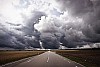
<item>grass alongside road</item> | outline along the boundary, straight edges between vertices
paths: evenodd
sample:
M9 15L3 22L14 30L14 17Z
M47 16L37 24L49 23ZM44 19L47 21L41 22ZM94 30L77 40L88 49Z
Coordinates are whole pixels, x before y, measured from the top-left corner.
M100 67L100 50L55 50L56 53L61 55L69 59L79 63L87 67Z
M0 65L4 64L15 61L25 58L33 56L38 55L46 51L0 51Z

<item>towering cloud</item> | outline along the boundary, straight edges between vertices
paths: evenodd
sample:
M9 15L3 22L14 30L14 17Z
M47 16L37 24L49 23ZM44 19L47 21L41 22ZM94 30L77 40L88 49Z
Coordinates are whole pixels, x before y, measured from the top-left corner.
M61 45L62 46L65 48L81 48L79 47L88 48L92 48L90 47L96 48L100 47L98 44L99 44L100 40L100 29L99 31L100 25L100 1L98 0L52 0L48 1L44 0L27 0L29 1L23 0L12 0L8 1L4 0L2 3L0 0L0 48L8 47L11 48L18 49L37 48L56 49L61 49Z

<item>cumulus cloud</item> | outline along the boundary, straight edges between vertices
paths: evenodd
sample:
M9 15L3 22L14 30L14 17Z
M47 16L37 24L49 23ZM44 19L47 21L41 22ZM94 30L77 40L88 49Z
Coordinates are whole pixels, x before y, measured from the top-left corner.
M93 44L96 44L100 42L100 29L99 31L100 25L100 1L98 0L74 0L53 0L49 1L43 0L21 0L12 0L8 1L4 0L1 4L1 0L0 2L0 47L8 47L16 49L39 48L54 49L73 48L82 47L86 48L87 47L95 48L95 47L99 48L100 46Z
M100 14L99 7L99 0L94 1L88 0L83 1L77 0L76 1L70 0L56 0L57 3L60 4L58 9L59 9L64 13L59 16L61 17L52 17L50 16L42 18L44 17L42 17L39 23L40 24L37 24L35 25L38 30L42 33L46 33L44 34L45 36L48 35L49 37L48 33L53 35L59 33L61 34L60 39L57 40L63 42L62 46L63 45L67 47L74 47L81 46L85 44L90 44L90 42L93 43L99 42L100 38L99 40L100 37L99 32L99 12ZM58 38L57 36L60 36L58 35L56 36L54 37Z
M5 3L0 5L4 7L5 8L0 7L1 8L0 13L1 14L0 17L0 47L4 47L3 48L7 47L17 49L24 49L33 47L34 48L41 48L40 45L39 41L39 37L40 33L34 28L34 24L38 23L41 16L45 16L46 15L45 12L38 11L34 10L29 10L29 7L21 7L21 4L19 3L24 3L27 1L23 1L21 2L20 0L16 2L16 0L14 1L11 0L10 2L4 2L6 1L2 2ZM10 15L6 14L6 10L7 9L9 13L10 11ZM26 10L27 10L29 11L25 13L21 13ZM20 20L20 17L17 16L21 16L21 19L24 19L24 21ZM17 17L20 22L16 21L18 19L16 19ZM18 12L13 12L16 10L18 10ZM8 7L6 6L9 5L11 6ZM6 3L7 5L3 5ZM26 13L31 12L28 14ZM29 5L31 4L26 4ZM9 10L10 9L12 10ZM13 14L14 13L16 14ZM13 20L15 21L12 21Z

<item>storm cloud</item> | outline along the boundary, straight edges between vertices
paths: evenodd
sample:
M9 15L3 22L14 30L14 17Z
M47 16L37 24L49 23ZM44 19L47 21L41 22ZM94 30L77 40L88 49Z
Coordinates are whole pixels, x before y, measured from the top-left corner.
M9 2L5 0L4 0L2 4L1 4L1 0L0 3L1 5L0 10L0 48L5 48L5 47L9 48L20 49L33 49L37 48L52 49L64 49L60 47L69 48L99 48L100 40L100 1L98 0L53 0L49 1L43 0L39 0L37 1L33 0L25 1L27 0L20 1L22 0L10 0Z

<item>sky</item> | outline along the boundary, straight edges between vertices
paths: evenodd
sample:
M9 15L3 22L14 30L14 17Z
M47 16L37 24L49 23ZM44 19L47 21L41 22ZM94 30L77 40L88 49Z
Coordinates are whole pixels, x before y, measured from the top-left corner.
M59 49L76 48L100 48L100 8L100 0L49 0L51 1L43 0L0 0L0 49L10 49L8 48L15 49Z

